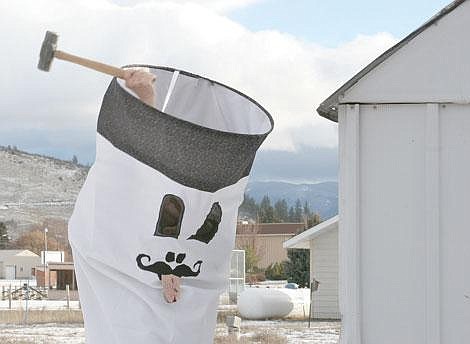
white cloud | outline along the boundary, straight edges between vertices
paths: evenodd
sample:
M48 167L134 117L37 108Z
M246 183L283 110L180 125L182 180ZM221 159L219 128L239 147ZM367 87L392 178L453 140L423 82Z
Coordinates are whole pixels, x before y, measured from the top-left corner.
M178 2L183 3L196 3L202 6L205 6L219 12L227 12L236 9L246 7L253 4L262 2L266 0L201 0L195 1L177 0Z
M262 2L267 0L113 0L114 3L125 6L135 6L136 4L149 3L155 2L156 3L160 3L169 2L186 5L187 4L199 5L218 12L226 13L233 10L246 7L254 4Z
M75 0L37 0L8 2L0 0L0 38L3 52L0 56L0 90L2 97L0 104L1 131L23 128L53 130L80 128L92 130L95 125L102 96L111 78L62 61L54 61L50 73L39 72L36 68L40 46L46 30L59 32L59 49L112 64L144 63L156 65L169 65L213 78L250 95L271 112L275 120L275 130L263 147L267 149L295 150L299 145L320 146L335 146L337 142L336 126L313 112L320 102L368 62L396 41L390 34L382 33L371 36L359 36L352 41L336 48L328 48L300 40L290 35L274 31L252 32L235 22L207 7L184 1L151 1L130 7L117 5L104 0L95 1ZM239 1L217 1L207 0L199 3L222 8Z

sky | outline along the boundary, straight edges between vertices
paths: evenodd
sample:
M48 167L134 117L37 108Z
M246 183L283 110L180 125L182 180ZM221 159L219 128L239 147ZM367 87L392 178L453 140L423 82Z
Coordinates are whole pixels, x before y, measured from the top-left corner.
M80 162L90 164L94 161L96 122L103 95L110 81L110 77L61 61L53 61L50 73L37 70L39 49L47 29L59 33L58 49L118 66L134 63L172 66L214 79L238 89L255 99L271 113L275 122L275 128L258 153L251 176L256 180L278 180L296 182L317 182L337 179L337 124L318 116L315 111L318 104L372 60L419 26L446 5L448 1L432 0L358 1L276 0L202 0L198 1L128 0L0 0L0 39L2 43L0 58L0 145L14 145L23 150L70 160L75 154Z

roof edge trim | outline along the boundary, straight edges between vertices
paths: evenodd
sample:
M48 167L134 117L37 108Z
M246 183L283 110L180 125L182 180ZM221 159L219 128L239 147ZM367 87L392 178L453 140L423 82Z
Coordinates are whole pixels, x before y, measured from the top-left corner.
M387 50L369 64L350 79L320 104L316 110L319 115L338 123L338 106L340 102L340 97L350 88L354 85L367 74L416 37L428 28L436 23L442 18L467 1L468 0L455 0L437 13L422 25L399 42Z

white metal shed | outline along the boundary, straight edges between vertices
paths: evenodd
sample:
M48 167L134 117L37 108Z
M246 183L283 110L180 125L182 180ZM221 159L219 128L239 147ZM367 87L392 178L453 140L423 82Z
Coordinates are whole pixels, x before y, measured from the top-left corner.
M283 243L284 248L293 248L310 249L310 281L314 278L320 282L318 290L313 293L313 304L312 311L314 319L340 319L338 295L338 216L335 216L299 234Z
M340 174L339 179L340 307L343 317L342 344L457 344L470 343L470 227L464 215L470 208L470 46L470 1L460 0L452 3L429 21L371 63L321 104L317 111L321 115L339 123Z

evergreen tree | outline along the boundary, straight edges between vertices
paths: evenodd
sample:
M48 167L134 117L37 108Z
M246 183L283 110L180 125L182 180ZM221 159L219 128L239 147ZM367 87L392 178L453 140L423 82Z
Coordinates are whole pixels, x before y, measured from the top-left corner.
M295 215L294 208L292 206L289 208L288 217L288 221L292 223L292 222L296 222L295 219Z
M271 201L268 195L265 195L262 200L259 207L259 222L262 223L272 223L274 219L274 210L271 204Z
M309 287L310 254L309 250L305 249L288 249L287 253L288 257L288 260L284 262L284 271L289 283L290 282L297 283L301 287Z
M319 214L315 213L314 213L309 216L307 226L308 224L308 228L310 228L322 222Z
M253 219L256 219L259 211L259 207L254 198L250 197L248 194L244 194L244 199L242 203L239 208L239 212L244 213L242 214L247 215Z
M73 155L72 162L74 164L78 164L78 159L76 155Z
M4 222L0 222L0 249L4 249L8 248L9 244L10 238L8 234L8 230Z
M320 216L310 208L308 202L306 201L302 204L301 200L297 199L294 205L289 207L287 201L284 199L279 199L272 205L271 200L268 195L264 196L259 204L255 200L255 199L247 194L245 194L244 199L239 209L240 215L247 216L252 219L256 219L256 222L263 223L283 223L281 222L302 223L306 224L303 229L310 228L321 222Z
M278 223L283 222L287 222L289 221L288 217L289 217L288 211L288 207L287 203L284 198L280 200L276 201L275 205L274 206L274 222Z
M303 222L303 208L300 199L297 199L294 206L294 222Z
M312 215L312 211L311 211L307 200L306 202L305 200L303 208L303 213L306 218L308 218Z

